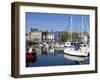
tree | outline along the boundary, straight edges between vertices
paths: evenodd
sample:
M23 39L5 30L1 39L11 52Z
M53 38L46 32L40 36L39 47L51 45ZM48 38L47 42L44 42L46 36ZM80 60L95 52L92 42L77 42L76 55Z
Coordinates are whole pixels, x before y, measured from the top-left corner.
M80 39L77 32L73 32L72 35L72 40L74 40L75 41Z
M61 35L61 41L64 42L68 40L69 38L68 32L62 32Z

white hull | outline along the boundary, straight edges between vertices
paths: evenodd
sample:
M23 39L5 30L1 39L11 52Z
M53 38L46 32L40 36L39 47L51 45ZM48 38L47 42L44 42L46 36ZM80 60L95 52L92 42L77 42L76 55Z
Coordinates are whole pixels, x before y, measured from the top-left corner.
M89 51L85 49L82 50L82 49L77 50L77 51L72 48L65 48L64 51L65 54L67 54L75 56L88 56L89 55Z
M64 58L66 58L73 61L83 61L87 59L87 57L83 57L73 56L65 54L64 53Z

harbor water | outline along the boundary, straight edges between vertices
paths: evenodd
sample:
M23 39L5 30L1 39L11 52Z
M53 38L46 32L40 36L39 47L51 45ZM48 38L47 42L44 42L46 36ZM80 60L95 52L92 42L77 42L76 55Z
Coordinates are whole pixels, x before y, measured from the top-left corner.
M31 57L31 59L27 61L27 58L26 61L26 67L34 67L49 66L56 66L71 65L84 65L89 64L89 55L88 57L84 57L72 56L64 53L63 48L59 49L55 48L50 48L35 46L32 47L35 49L36 53L35 52L32 56L34 57Z

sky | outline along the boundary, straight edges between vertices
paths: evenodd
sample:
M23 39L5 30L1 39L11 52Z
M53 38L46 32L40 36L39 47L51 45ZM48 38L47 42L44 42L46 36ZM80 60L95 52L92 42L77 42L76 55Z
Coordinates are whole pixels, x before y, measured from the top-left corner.
M80 32L85 31L89 32L89 28L90 24L89 25L90 21L90 17L89 15L81 15L69 14L57 14L51 13L53 14L49 13L38 13L30 12L26 12L25 16L26 18L26 32L29 32L31 28L36 29L42 30L43 31L48 30L49 32L51 31L55 31L53 32L58 31L69 31L69 32L71 31L71 27L69 26L72 26L72 31L75 32ZM84 27L82 30L82 23ZM72 23L71 20L71 16L72 18ZM83 20L82 17L82 16L83 16Z

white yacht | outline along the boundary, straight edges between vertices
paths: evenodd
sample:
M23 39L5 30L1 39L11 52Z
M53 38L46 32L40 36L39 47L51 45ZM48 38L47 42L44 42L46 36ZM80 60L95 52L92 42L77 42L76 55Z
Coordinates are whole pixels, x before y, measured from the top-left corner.
M86 44L86 46L81 46L80 48L80 44L76 43L74 44L76 45L72 45L72 34L71 36L71 42L65 42L64 51L65 54L67 54L75 56L85 56L83 57L89 56L89 46L88 48ZM72 23L71 25L71 34L72 32ZM71 17L71 24L72 22L72 15ZM83 18L83 17L82 16L82 18ZM83 20L82 19L82 21L83 21ZM82 27L83 27L83 26L82 25Z
M74 46L71 45L71 42L66 42L65 44L64 53L67 54L75 56L85 56L83 57L88 56L89 56L89 48L86 47L88 46L83 46L79 48L81 49L76 50Z

